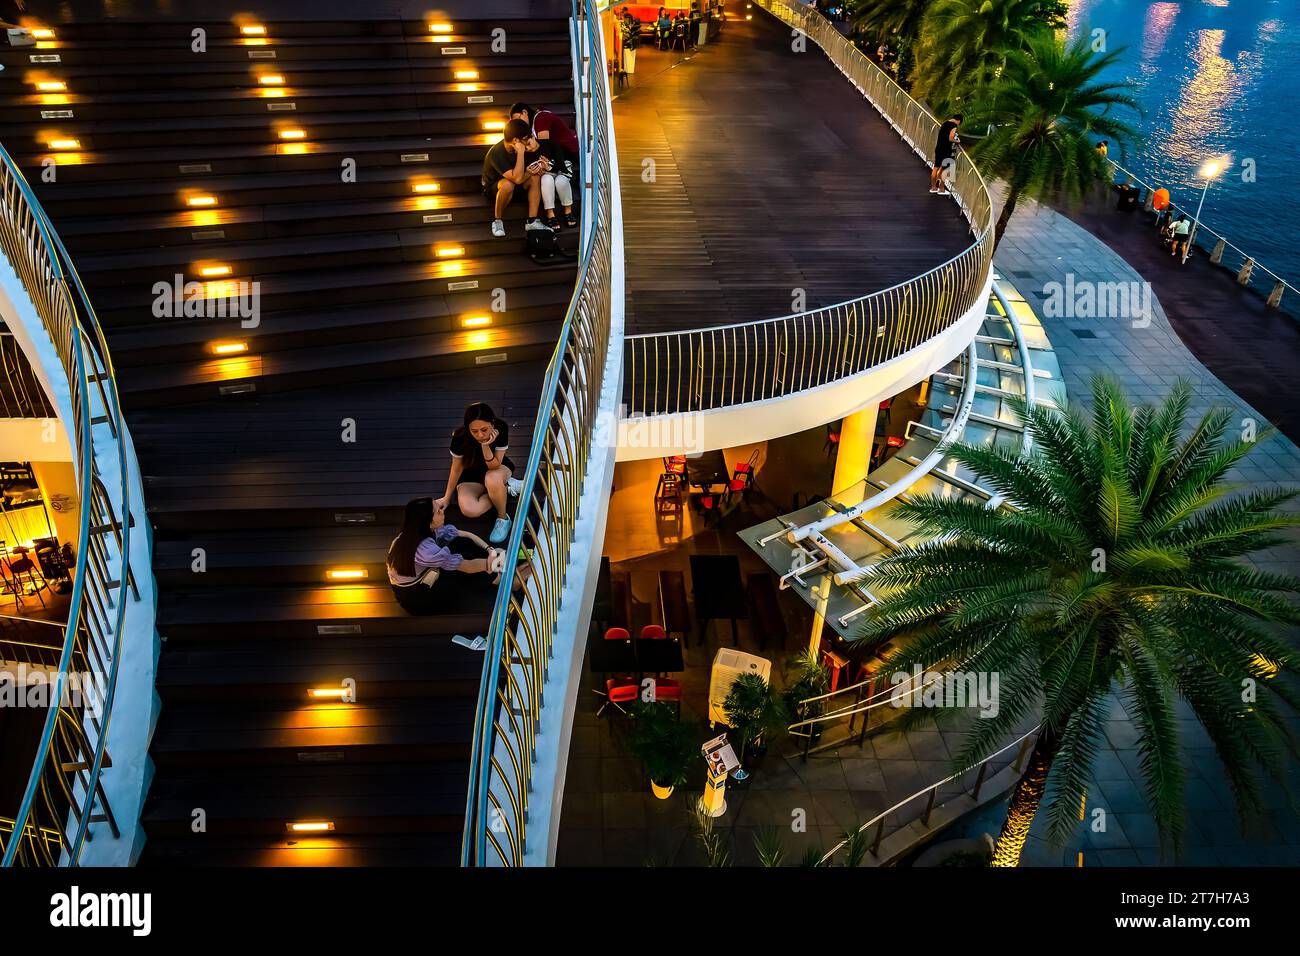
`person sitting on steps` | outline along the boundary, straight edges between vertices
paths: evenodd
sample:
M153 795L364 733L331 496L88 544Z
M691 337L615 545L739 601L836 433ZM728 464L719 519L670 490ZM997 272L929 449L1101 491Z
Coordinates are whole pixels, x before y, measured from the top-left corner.
M401 530L390 544L386 562L387 575L398 604L411 614L425 614L446 611L452 596L446 587L434 588L450 571L460 575L492 574L494 583L498 580L503 553L490 547L477 536L446 523L446 504L427 497L410 500L406 506Z
M491 224L491 234L499 239L506 235L504 220L505 210L518 191L527 194L528 216L525 229L546 228L538 218L541 196L540 166L531 168L526 158L527 144L533 136L528 123L513 118L505 124L501 141L491 146L484 159L481 176L481 184L484 197L494 210L494 218Z
M509 443L509 428L507 423L496 416L491 406L481 401L469 404L464 414L463 424L454 431L450 442L451 470L444 495L435 502L445 507L455 492L460 512L468 518L480 517L495 507L497 518L488 540L493 544L503 544L508 537L511 523L507 507L509 497L519 495L523 482L513 477L514 464L506 454Z

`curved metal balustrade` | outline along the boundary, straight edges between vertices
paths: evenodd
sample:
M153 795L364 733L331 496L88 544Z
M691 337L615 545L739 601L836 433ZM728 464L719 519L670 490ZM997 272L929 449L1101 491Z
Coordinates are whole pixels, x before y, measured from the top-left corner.
M462 850L463 866L521 865L526 847L529 802L541 715L562 593L573 552L579 504L591 456L611 332L611 273L616 252L612 245L612 177L609 106L599 17L592 0L575 1L573 21L582 62L579 132L584 150L584 232L576 287L546 377L520 499L519 520L514 521L505 553L525 555L526 578L520 592L513 590L520 572L509 564L503 573L490 626L472 747L470 785Z
M59 357L71 393L71 421L64 423L73 447L81 509L71 601L58 653L50 697L60 705L50 707L38 743L33 767L14 818L0 823L0 843L3 865L77 865L91 823L107 822L115 837L119 834L101 784L108 728L115 696L128 587L138 601L129 563L130 509L128 458L114 376L103 333L63 243L52 228L26 179L7 151L0 147L0 250L17 275ZM107 484L100 469L111 462L115 473ZM83 678L74 689L73 674Z
M899 285L835 305L773 319L713 328L630 336L625 340L626 416L635 417L694 412L778 398L847 378L888 362L935 337L979 304L987 289L992 265L992 204L983 179L965 153L958 154L949 187L975 235L972 245L949 261ZM761 6L814 41L924 161L937 138L939 125L935 118L862 53L815 9L781 0L755 0Z

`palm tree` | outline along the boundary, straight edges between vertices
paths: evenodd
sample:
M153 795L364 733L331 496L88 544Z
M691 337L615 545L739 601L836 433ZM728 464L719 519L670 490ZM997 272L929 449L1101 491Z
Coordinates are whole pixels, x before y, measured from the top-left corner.
M970 154L984 173L1005 180L1008 191L995 228L995 249L1022 195L1046 200L1081 200L1108 171L1103 157L1096 151L1094 139L1101 138L1115 143L1123 153L1139 136L1131 126L1111 114L1116 110L1129 109L1140 115L1142 110L1130 93L1130 82L1108 82L1098 79L1122 53L1122 49L1103 54L1093 53L1086 31L1069 46L1053 35L1038 35L1028 38L1025 49L1008 51L1005 68L997 81L982 88L964 116L966 129L990 129L989 135L973 143Z
M912 61L912 48L917 39L922 21L928 5L925 0L854 0L851 12L852 26L857 36L868 38L873 45L885 40L897 49L899 56L899 82L906 80L904 65Z
M1042 0L934 0L927 9L921 24L914 89L916 94L947 106L992 83L1004 68L1009 52L1024 49L1030 39L1048 34L1053 27L1060 25L1053 5Z
M1073 831L1102 736L1108 696L1117 689L1139 730L1144 790L1165 850L1179 851L1186 821L1175 702L1179 697L1189 705L1216 748L1243 816L1261 808L1258 766L1281 782L1287 753L1296 751L1279 700L1296 709L1295 652L1262 624L1300 624L1300 611L1285 595L1300 591L1300 579L1257 571L1240 559L1283 540L1279 530L1300 525L1300 517L1276 511L1300 489L1267 489L1230 494L1223 477L1256 443L1228 438L1229 413L1214 410L1184 436L1190 389L1181 383L1163 405L1131 408L1117 384L1095 378L1091 422L1072 410L1062 413L1013 401L1038 450L1030 457L1002 449L956 445L949 453L1015 504L1014 510L929 494L898 504L895 513L938 538L900 549L879 563L871 580L885 595L855 643L873 646L902 639L904 647L886 663L887 673L911 672L914 666L999 675L997 715L973 721L954 763L973 767L1041 710L1041 722L997 844L993 865L1016 866L1030 826L1046 797L1050 839L1060 843ZM902 714L903 727L934 719L944 710L917 708Z

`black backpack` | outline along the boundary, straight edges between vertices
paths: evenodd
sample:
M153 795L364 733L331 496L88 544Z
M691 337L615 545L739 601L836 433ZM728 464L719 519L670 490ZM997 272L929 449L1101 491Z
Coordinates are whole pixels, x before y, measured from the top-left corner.
M559 245L555 232L551 228L547 228L526 230L526 253L535 263L540 264L565 260L572 258Z

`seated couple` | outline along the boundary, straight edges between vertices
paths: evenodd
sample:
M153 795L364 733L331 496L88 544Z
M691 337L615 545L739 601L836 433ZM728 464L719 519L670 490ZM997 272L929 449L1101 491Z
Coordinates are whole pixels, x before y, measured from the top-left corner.
M528 216L525 229L577 227L579 223L574 211L573 180L577 174L577 138L563 121L548 110L534 110L525 104L514 104L511 109L512 117L505 125L502 140L491 147L484 159L481 176L481 184L485 198L493 207L492 236L505 237L504 215L509 204L519 193L527 196ZM556 213L557 199L563 210L563 222ZM545 221L538 219L539 209L545 209Z
M413 615L446 610L447 601L469 584L472 589L484 581L497 585L506 560L504 551L492 546L506 543L512 523L507 511L508 497L518 495L523 482L513 477L514 465L507 453L509 428L486 403L474 402L466 409L463 425L454 430L450 444L452 463L446 491L440 499L425 497L411 500L406 506L402 529L390 545L386 562L389 581L400 605ZM454 493L458 512L467 519L479 518L495 508L497 518L487 541L446 522L446 515ZM525 567L515 580L518 588L527 575ZM445 578L455 586L433 587Z

